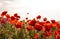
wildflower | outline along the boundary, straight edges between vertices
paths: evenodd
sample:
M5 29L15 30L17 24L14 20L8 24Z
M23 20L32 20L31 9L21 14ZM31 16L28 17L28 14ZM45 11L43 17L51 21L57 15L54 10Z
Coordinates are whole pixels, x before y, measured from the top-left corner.
M58 36L59 34L58 30L56 30L54 34L56 35L54 36Z
M46 21L46 23L50 23L50 21Z
M1 18L0 22L4 24L5 22L6 24L7 19L5 18Z
M40 19L42 17L39 15L35 18Z
M43 21L47 21L47 18L43 18Z
M15 17L13 16L11 16L11 20L15 20Z
M13 15L16 17L19 15L16 13Z
M26 20L28 20L28 17L26 17Z
M7 13L7 11L3 11L1 15L2 16L6 15Z
M17 18L20 18L20 16L17 16Z
M55 20L51 20L52 23L56 23L56 21Z
M39 38L39 34L34 34L34 38L37 39Z
M60 29L60 25L57 25L57 28Z
M38 23L36 23L34 27L35 27L35 29L39 31L42 30L42 25Z
M10 18L10 15L8 14L6 14L6 18Z
M44 35L45 37L52 36L52 32L50 30L49 32L45 32Z
M22 22L18 22L15 26L17 28L22 28Z
M45 30L46 31L50 31L51 27L52 29L52 24L48 23L46 23Z
M19 18L21 17L17 15L19 14L15 13L14 16L15 17L18 19Z
M59 37L58 35L56 39L60 39L60 35Z
M30 25L34 26L36 22L36 20L34 19L30 21L29 24Z
M34 29L33 26L28 26L27 29L29 31Z
M40 22L38 23L44 26L46 25L46 24L45 20L44 22Z

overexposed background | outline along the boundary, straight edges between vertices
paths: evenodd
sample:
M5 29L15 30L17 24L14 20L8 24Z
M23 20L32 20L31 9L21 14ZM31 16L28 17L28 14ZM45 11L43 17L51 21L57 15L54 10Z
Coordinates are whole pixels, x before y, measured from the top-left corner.
M37 15L41 15L43 19L45 17L46 17L50 20L51 19L60 20L60 0L0 0L0 12L6 10L10 13L8 14L12 14L11 15L17 12L22 18L23 19L25 19L25 17L28 17L32 19L33 18L37 16ZM29 13L29 15L26 14Z

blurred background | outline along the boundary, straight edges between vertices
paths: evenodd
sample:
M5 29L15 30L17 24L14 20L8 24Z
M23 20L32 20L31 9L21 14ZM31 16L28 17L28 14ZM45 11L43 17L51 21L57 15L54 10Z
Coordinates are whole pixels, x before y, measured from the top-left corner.
M21 19L25 19L25 17L29 17L29 19L35 18L37 15L41 15L43 17L41 18L47 17L48 19L49 20L54 19L59 21L60 19L60 0L0 0L0 12L5 11L3 10L7 10L9 14L13 15L14 13L18 13L21 17ZM26 14L29 13L28 15Z

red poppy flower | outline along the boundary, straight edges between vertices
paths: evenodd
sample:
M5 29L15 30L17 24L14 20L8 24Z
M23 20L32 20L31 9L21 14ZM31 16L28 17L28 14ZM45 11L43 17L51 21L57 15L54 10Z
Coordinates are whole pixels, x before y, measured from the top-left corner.
M56 23L56 21L55 20L51 20L52 23Z
M55 32L55 36L56 36L60 35L60 30L56 30Z
M52 32L50 32L52 31L48 32L48 36L52 36Z
M29 24L30 25L34 26L36 22L36 20L34 19L30 21Z
M16 20L19 20L20 16L18 16L17 15Z
M52 32L50 30L49 32L45 32L44 35L45 37L52 36Z
M54 23L51 25L57 27L57 25L58 24Z
M40 19L42 17L39 15L35 18Z
M18 22L15 26L17 28L22 28L22 22Z
M48 23L46 23L45 30L46 31L50 31L51 27L52 29L52 24Z
M18 19L19 18L21 17L17 15L19 14L15 13L14 16L15 17Z
M16 17L19 15L16 13L13 15Z
M33 26L28 26L27 29L29 31L34 29Z
M60 34L60 28L58 31L58 34Z
M15 17L13 16L11 16L11 20L15 20Z
M46 23L50 23L50 21L46 21Z
M57 29L55 32L55 36L58 36L59 33Z
M45 32L48 31L49 33L50 30L51 29L46 26L45 27Z
M20 16L18 16L17 15L16 20L19 20L20 18Z
M60 25L57 25L57 28L60 29Z
M47 18L43 18L43 21L47 21Z
M26 20L28 20L28 17L26 17Z
M1 23L5 23L4 20L1 20Z
M36 30L40 31L42 29L42 25L38 23L36 23L34 27Z
M1 15L2 16L6 15L7 13L7 11L3 11Z
M48 28L52 28L52 24L51 23L47 23L46 25Z
M34 38L37 39L39 38L39 34L34 34Z
M44 26L46 25L46 24L45 20L44 22L40 22L38 23Z
M20 18L20 16L16 16L19 18Z
M7 16L5 17L10 18L10 15L8 14L5 15Z
M0 18L1 22L0 20L1 23L6 23L7 19L6 18L2 18L1 20Z
M56 39L60 39L60 35L59 37L58 35Z

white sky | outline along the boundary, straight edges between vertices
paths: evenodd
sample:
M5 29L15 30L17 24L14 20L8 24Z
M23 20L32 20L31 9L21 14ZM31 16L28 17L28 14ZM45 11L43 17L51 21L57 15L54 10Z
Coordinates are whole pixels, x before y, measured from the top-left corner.
M51 19L60 20L60 0L12 0L14 1L8 0L10 1L4 1L1 3L0 4L1 5L3 6L0 6L0 9L3 9L1 10L0 11L4 10L8 10L9 12L9 13L13 14L15 12L19 12L17 13L23 17L25 17L26 16L27 18L27 14L25 13L29 13L28 17L31 18L33 18L37 16L37 15L41 15L43 17L48 17L46 18Z

